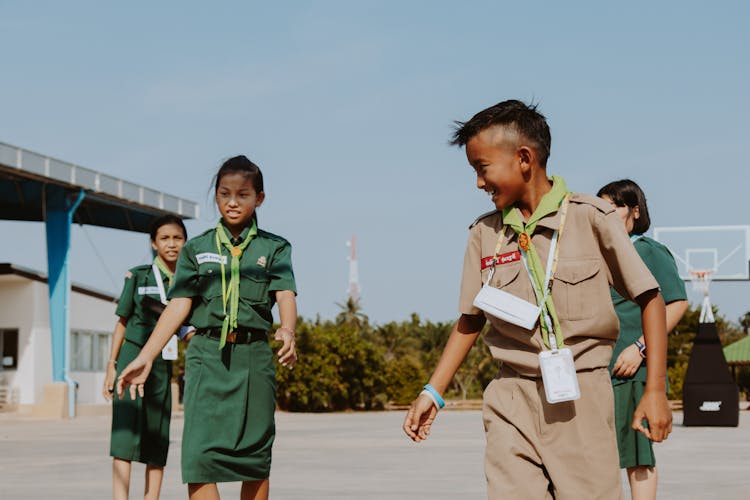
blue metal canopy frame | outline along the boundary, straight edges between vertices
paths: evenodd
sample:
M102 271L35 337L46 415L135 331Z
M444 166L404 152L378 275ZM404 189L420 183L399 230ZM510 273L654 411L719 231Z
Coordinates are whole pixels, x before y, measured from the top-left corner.
M69 306L71 285L68 267L71 227L73 222L148 233L153 220L165 214L172 214L184 218L197 218L200 212L196 203L186 200L98 172L0 142L0 219L34 221L45 221L46 228L53 382L66 382L68 386L68 416L75 417L75 383L69 376L70 347L69 342Z

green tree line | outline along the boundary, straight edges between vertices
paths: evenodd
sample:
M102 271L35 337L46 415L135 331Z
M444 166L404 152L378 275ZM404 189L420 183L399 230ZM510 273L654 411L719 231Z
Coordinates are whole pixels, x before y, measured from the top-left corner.
M409 404L421 390L436 365L453 326L451 322L434 322L422 320L415 312L407 321L373 325L362 311L359 304L350 300L340 305L341 313L333 320L299 318L297 329L297 348L299 360L292 370L277 365L277 402L282 410L319 412L351 410L377 410L393 405ZM481 399L483 389L497 374L498 366L485 344L482 334L453 380L445 396L449 399ZM668 368L670 399L681 400L683 381L701 310L691 307L668 338ZM722 344L727 345L745 336L750 325L750 311L736 324L723 318L715 308L717 327ZM750 369L744 368L737 371L740 388L746 392L750 391ZM183 360L181 343L180 358L175 364L175 374L180 372Z

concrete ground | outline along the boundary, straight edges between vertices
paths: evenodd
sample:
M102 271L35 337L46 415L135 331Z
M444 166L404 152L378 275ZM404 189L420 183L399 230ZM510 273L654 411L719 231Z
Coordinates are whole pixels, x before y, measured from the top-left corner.
M283 500L314 499L445 499L480 500L485 498L482 464L484 439L480 412L475 411L447 411L440 415L429 440L419 445L411 443L399 430L404 412L313 414L277 413L277 433L271 481L271 498ZM0 498L7 500L26 499L105 499L111 497L111 461L108 455L109 416L84 416L71 420L43 420L0 413ZM666 442L656 446L660 477L659 499L711 498L732 499L748 498L750 488L750 412L742 411L739 428L681 427L682 415L676 412L674 432ZM187 498L186 487L180 481L180 438L183 420L179 413L173 417L172 440L162 493L163 500ZM131 485L132 498L141 498L144 466L136 464ZM239 483L220 485L224 498L239 498Z

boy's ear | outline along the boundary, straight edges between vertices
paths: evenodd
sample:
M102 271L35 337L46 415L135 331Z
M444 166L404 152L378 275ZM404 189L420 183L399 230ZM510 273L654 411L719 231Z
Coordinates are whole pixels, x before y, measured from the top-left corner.
M265 193L261 191L258 195L256 199L256 208L261 206L265 198Z
M517 150L517 154L519 159L522 170L527 171L530 167L534 159L534 153L529 147L525 146L520 146Z
M637 204L634 208L633 206L633 216L634 220L638 220L640 218L640 214L639 207Z

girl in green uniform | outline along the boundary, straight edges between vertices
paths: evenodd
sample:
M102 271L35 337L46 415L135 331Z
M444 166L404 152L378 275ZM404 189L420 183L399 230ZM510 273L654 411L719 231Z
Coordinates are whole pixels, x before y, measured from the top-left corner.
M143 388L143 398L139 400L113 400L113 411L110 454L113 458L113 496L116 500L128 498L131 462L136 461L146 464L145 499L158 499L168 452L171 409L171 355L157 357ZM152 265L137 266L128 271L116 311L119 319L116 323L103 391L104 397L108 400L112 399L117 367L123 367L134 360L148 339L159 317L158 309L152 306L166 299L166 292L172 279L179 254L187 239L187 233L182 220L175 216L167 215L155 220L150 229L151 245L156 255Z
M282 365L291 367L296 360L294 331L296 324L296 289L291 262L291 247L287 240L258 228L255 212L265 198L261 170L243 155L226 160L218 172L215 183L215 199L221 218L216 227L190 240L179 257L174 280L169 293L170 300L149 341L136 358L121 374L116 385L120 398L128 384L131 398L144 393L144 384L156 357L172 331L187 319L197 330L187 350L184 396L185 419L182 443L182 475L191 499L219 499L216 482L242 481L241 499L268 499L272 444L275 434L274 416L276 383L272 352L268 344L268 333L273 324L272 307L277 303L281 326L275 331L275 339L284 343L277 354Z
M638 305L621 297L615 290L611 289L612 298L620 324L620 331L609 367L615 396L615 416L621 468L626 468L633 500L656 499L657 476L652 442L642 434L631 427L633 414L643 394L646 380L645 347ZM688 304L684 283L680 277L673 256L665 246L643 235L649 228L650 222L645 195L638 185L630 180L620 180L608 184L601 188L597 195L611 202L623 221L636 250L659 284L666 306L667 333L672 331L686 310Z

